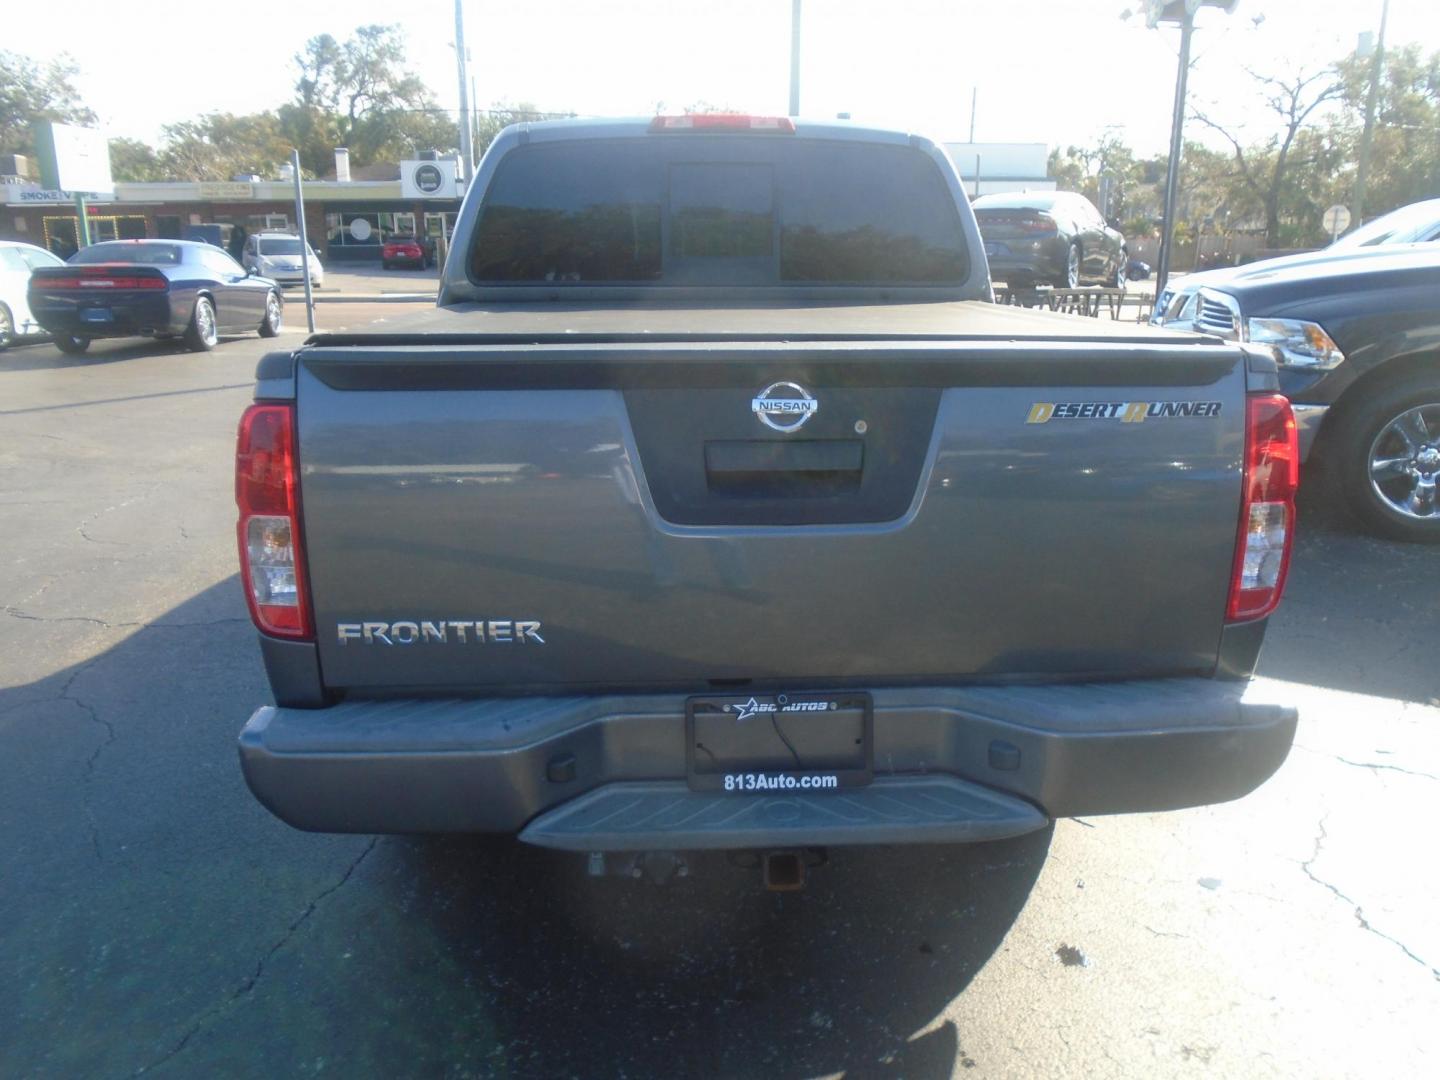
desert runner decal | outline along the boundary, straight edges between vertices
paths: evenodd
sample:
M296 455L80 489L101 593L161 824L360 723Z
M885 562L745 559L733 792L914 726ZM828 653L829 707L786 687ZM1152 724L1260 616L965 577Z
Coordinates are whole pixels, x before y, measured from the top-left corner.
M1037 402L1031 405L1026 424L1041 424L1056 420L1117 420L1123 423L1138 423L1150 418L1218 418L1223 404L1218 401L1139 401L1135 402Z

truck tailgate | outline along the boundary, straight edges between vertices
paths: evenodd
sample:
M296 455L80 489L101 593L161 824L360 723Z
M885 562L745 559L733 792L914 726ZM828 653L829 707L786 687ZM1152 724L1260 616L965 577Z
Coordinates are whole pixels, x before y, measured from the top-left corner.
M1140 677L1214 669L1236 539L1244 432L1245 354L1215 342L612 340L541 344L477 339L473 343L312 345L297 353L296 390L304 536L324 681L329 687L404 691L801 685L1006 678ZM755 399L814 402L794 431L775 430L795 417L756 412Z

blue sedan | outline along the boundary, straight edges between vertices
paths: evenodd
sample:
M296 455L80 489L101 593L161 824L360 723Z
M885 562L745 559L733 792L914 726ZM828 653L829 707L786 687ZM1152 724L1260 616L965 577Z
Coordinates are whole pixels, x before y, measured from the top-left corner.
M207 243L164 240L135 240L99 243L79 250L64 266L35 269L29 281L28 304L35 320L54 336L55 342L63 352L79 354L96 338L147 336L159 339L180 338L193 351L213 350L220 336L256 331L265 338L280 333L284 304L281 287L273 280L248 273L223 250Z

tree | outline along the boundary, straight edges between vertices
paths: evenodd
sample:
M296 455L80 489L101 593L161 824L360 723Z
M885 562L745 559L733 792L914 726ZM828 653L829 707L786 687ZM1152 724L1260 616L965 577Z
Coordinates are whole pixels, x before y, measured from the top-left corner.
M1236 176L1259 203L1264 216L1267 246L1280 247L1284 242L1281 229L1282 207L1295 199L1295 192L1285 185L1293 181L1292 169L1297 163L1317 167L1320 161L1315 153L1322 143L1308 139L1298 144L1302 153L1298 158L1292 157L1298 138L1312 116L1323 104L1339 96L1342 88L1339 76L1333 67L1310 73L1299 71L1286 78L1249 73L1259 86L1262 100L1274 120L1272 132L1263 142L1246 146L1235 133L1200 110L1193 112L1197 121L1224 137L1232 146Z
M79 93L72 81L79 69L74 61L64 54L44 65L12 52L0 51L0 153L35 154L32 124L46 120L65 123L87 125L95 123L95 114L81 102Z
M265 112L241 116L225 113L207 114L195 120L168 125L163 129L165 144L159 159L159 171L165 178L206 181L227 180L238 174L258 174L273 177L289 156L289 143L281 132L278 119L274 113Z
M312 37L294 58L300 73L295 86L295 101L278 110L279 129L301 152L302 167L313 175L323 175L331 166L333 148L346 145L358 161L396 160L424 149L451 150L459 140L454 118L438 107L423 79L405 68L404 33L398 25L372 25L361 27L343 43L326 33Z
M1376 111L1366 202L1367 218L1423 198L1440 196L1440 51L1425 58L1418 46L1410 45L1387 51ZM1328 138L1345 150L1345 165L1355 164L1372 68L1368 59L1352 56L1339 63L1341 109L1328 128ZM1348 203L1354 173L1346 169L1343 186L1337 193L1339 202Z
M141 182L166 179L159 156L154 149L144 142L133 138L119 137L108 140L112 175L116 181Z

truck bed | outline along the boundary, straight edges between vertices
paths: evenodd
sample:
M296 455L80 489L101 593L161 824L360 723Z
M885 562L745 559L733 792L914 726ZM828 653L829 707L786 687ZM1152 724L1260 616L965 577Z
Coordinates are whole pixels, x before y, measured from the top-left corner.
M658 299L600 304L558 300L499 304L462 303L388 321L380 333L321 333L310 339L317 344L383 340L393 342L423 337L431 343L452 339L469 340L492 336L610 335L724 340L749 334L780 339L931 339L942 340L1165 344L1214 340L1137 323L1084 317L972 300L917 303L857 302L707 302Z

